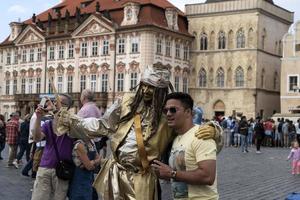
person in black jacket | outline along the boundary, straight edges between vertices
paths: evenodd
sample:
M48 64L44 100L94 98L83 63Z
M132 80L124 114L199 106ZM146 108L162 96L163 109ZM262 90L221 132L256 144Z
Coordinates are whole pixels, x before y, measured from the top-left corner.
M247 150L248 144L247 140L248 132L248 123L246 117L247 116L243 116L242 115L241 120L239 124L239 132L241 136L241 142L242 152L244 153L248 153L248 148Z
M264 129L263 120L258 117L257 120L254 130L255 131L256 145L256 149L257 149L256 153L259 154L261 153L260 149L262 141L263 141L264 137Z
M6 129L5 123L5 119L3 115L0 115L0 160L4 160L3 159L1 155L2 150L3 151L5 147L6 133L5 129Z
M24 120L25 121L21 123L20 128L20 132L19 145L20 149L17 155L17 162L19 165L26 150L26 161L28 162L30 158L30 147L28 143L29 133L30 116L31 117L30 115L26 115Z

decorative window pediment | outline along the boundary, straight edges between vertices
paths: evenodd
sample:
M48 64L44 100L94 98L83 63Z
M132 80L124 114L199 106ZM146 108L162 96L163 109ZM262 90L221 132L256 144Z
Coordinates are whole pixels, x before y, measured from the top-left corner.
M165 12L165 16L167 20L168 26L171 29L176 30L180 29L178 27L178 13L176 9L177 8L166 8Z
M121 26L132 25L133 25L137 24L138 20L138 17L140 9L140 5L137 3L131 2L129 2L124 5L124 15L123 20L121 24Z
M32 28L33 27L28 26L18 37L16 40L16 44L26 44L39 43L44 41L44 37Z

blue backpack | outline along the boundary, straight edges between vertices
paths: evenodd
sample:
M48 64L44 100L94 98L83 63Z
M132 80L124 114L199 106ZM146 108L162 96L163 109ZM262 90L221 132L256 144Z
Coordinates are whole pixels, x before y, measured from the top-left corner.
M294 193L290 193L285 199L286 200L300 200L300 193L292 192Z

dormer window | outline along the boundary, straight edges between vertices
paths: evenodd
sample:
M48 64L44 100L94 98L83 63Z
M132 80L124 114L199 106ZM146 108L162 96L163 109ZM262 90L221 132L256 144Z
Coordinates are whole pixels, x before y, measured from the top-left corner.
M93 0L89 1L82 2L80 5L80 8L84 8L88 6L89 4L93 2Z
M166 8L165 13L166 18L167 20L168 26L169 28L174 30L178 30L178 13L176 9L177 8Z
M138 20L138 16L140 8L140 6L138 3L130 2L129 2L124 5L124 16L123 20L121 24L122 26L131 25L137 24Z

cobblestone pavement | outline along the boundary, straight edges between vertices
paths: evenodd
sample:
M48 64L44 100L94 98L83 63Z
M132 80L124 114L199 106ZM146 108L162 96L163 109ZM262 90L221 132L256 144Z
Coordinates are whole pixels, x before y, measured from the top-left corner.
M290 163L285 161L290 149L262 148L262 155L255 154L255 149L251 147L249 153L245 154L236 148L224 148L218 157L218 188L221 200L282 200L288 193L295 192L300 192L300 176L294 176L290 174ZM33 183L32 179L21 175L21 169L10 168L6 168L7 150L3 153L5 160L0 161L0 200L29 200L31 196L31 190ZM163 181L163 200L170 200L170 193L169 184Z

